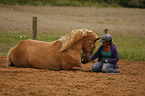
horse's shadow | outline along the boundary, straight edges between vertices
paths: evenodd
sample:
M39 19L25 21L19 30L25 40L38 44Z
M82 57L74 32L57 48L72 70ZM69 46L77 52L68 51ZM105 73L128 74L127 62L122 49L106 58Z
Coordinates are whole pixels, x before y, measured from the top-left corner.
M94 71L87 69L89 70L77 69L72 69L69 71L74 71L74 72L78 71L85 72L92 72Z
M92 70L82 67L76 67L68 71L74 71L74 72L78 71L85 72L94 72Z
M4 68L16 68L27 69L31 69L29 68L35 69L47 71L51 70L54 71L68 71L79 72L77 71L86 72L94 72L88 68L80 67L75 67L69 70L59 69L61 70L48 69L43 68L45 69L43 69L31 67L27 68L23 67L9 66L5 66Z

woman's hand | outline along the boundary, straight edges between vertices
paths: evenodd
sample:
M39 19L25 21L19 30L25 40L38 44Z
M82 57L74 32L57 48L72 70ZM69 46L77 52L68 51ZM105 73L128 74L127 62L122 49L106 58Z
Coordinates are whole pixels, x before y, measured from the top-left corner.
M105 60L105 63L109 62L107 61L109 60Z

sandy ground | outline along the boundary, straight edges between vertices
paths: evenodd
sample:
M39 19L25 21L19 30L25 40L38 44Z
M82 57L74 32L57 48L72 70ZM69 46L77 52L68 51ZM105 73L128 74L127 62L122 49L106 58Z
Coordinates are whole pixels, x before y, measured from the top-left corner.
M63 70L59 71L47 70L41 70L39 69L27 68L5 67L6 63L6 57L0 56L0 96L50 96L54 95L61 96L145 96L145 62L143 61L119 61L120 71L121 69L121 74L115 74L97 73L91 72L87 70L90 70L93 63L93 62L89 63L85 65L81 65L83 66L85 70L84 71L80 70L74 68L74 69L69 71Z

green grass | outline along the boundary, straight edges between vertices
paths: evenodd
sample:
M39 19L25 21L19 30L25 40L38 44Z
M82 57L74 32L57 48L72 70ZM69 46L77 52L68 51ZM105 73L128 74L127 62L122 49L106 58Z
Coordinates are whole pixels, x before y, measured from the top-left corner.
M136 39L134 35L133 37L126 36L122 37L124 36L120 36L118 39L118 36L113 36L115 41L116 41L115 43L117 47L119 54L120 59L125 60L130 60L141 61L145 61L145 44L144 46L145 42L145 38L137 37Z
M0 50L0 56L6 56L9 49L14 46L19 42L26 39L31 39L32 36L30 35L32 34L24 33L19 34L21 33L0 33L0 47L1 45ZM43 41L50 42L54 41L58 39L65 34L60 33L62 34L56 33L49 33L51 34L45 33L39 33L41 34L37 35L37 40ZM25 37L20 38L20 36L23 36L21 35L25 35Z
M132 39L134 38L129 37L125 37L117 38L119 37L114 35L113 38L114 41L118 41L116 42L115 43L115 44L119 53L119 56L120 60L128 60L141 61L145 61L145 52L144 48L145 46L142 44L145 44L145 38L142 38L140 41L140 38ZM22 40L29 39L31 39L31 35L27 33L20 34L16 33L0 33L0 47L1 45L0 52L0 56L6 56L7 53L10 48L14 46L19 42ZM63 33L39 33L37 37L37 40L49 42L51 42L59 39L60 37L66 35ZM99 40L96 49L95 47L94 53L95 53L101 44ZM25 35L25 38L20 38L21 35Z
M122 60L126 60L141 61L145 61L145 38L138 38L140 37L136 38L132 37L134 38L132 38L128 36L124 36L124 37L120 35L121 36L118 36L112 35L114 42L115 40L114 44L116 45L119 55L119 59ZM98 44L94 52L96 52L99 47L100 44L101 46L101 44L99 41Z
M70 32L74 29L83 28L89 29L95 32L100 37L104 34L103 30L107 28L112 36L119 53L119 56L121 60L128 60L145 61L145 22L145 18L144 20L145 14L145 10L141 9L115 8L106 8L84 7L59 7L43 6L39 7L29 6L24 6L14 5L16 6L8 5L1 5L0 8L0 56L6 56L8 50L20 41L26 39L31 38L32 24L32 17L37 15L38 19L38 31L37 40L46 41L50 42L58 39L62 36ZM98 45L94 52L95 52L100 45L102 43L98 42ZM20 38L20 35L26 35L26 37L24 38Z
M7 53L9 49L13 46L16 46L14 45L22 40L30 38L29 34L28 36L27 34L26 38L20 38L21 35L22 35L24 34L19 34L7 33L0 33L0 47L1 45L0 50L0 56L6 56Z

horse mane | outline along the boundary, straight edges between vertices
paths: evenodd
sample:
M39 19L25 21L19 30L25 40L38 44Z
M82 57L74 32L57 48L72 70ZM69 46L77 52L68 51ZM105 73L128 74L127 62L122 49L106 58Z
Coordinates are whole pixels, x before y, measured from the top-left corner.
M87 36L87 33L92 33L92 34L94 33L90 30L86 29L75 29L77 30L72 30L72 32L67 34L59 39L62 45L62 48L61 46L60 51L63 51L68 48L72 46L75 42L84 37Z

